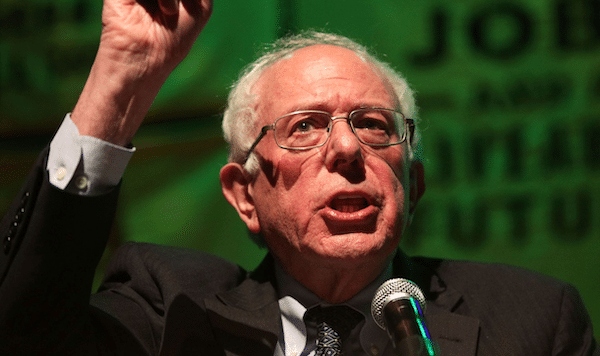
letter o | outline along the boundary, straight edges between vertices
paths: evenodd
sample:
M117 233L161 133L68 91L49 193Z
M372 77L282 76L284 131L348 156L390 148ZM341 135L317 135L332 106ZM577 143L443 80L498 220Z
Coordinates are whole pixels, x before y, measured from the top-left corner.
M532 21L524 9L520 8L514 4L500 4L484 9L470 20L469 26L472 44L475 50L489 57L500 59L506 59L522 53L530 43L532 38L533 28ZM493 30L493 20L507 19L512 20L513 34L510 38L500 43L491 42L491 34Z

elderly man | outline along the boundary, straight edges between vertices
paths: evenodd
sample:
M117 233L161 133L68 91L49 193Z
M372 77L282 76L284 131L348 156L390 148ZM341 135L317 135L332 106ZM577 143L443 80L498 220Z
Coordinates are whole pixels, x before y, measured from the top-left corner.
M249 67L231 93L223 124L226 137L231 146L230 161L221 169L220 178L224 194L258 243L267 247L269 254L257 269L249 274L234 264L203 253L147 244L126 244L115 255L100 291L88 298L94 268L102 252L114 214L119 181L132 150L129 145L160 86L187 52L211 13L210 1L159 0L157 4L127 0L104 0L102 43L79 101L41 157L0 227L5 245L0 261L0 350L2 354L129 355L309 355L343 351L347 355L390 355L395 353L386 333L375 325L368 308L377 286L392 277L404 277L417 283L427 296L427 323L441 355L591 355L595 347L591 324L577 292L567 284L511 267L407 257L397 247L424 190L424 170L418 159L418 134L413 94L400 76L347 38L316 33L286 39ZM313 315L332 306L340 319L353 320L337 350L323 350L321 333Z

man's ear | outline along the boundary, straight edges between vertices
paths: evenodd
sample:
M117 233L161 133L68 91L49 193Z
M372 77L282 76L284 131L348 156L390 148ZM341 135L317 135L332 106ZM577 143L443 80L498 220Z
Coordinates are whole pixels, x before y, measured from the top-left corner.
M236 209L240 217L244 221L251 233L260 233L260 224L256 212L254 201L252 194L252 189L253 179L244 169L239 163L227 163L220 171L220 180L223 193L228 202Z
M409 207L409 212L410 220L411 222L418 202L423 195L425 191L424 171L424 167L421 161L412 161L409 174L410 178Z

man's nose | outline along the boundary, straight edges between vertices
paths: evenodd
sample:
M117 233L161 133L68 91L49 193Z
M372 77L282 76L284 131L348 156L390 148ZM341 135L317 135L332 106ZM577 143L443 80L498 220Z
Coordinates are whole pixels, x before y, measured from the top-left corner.
M350 123L347 119L338 117L333 119L329 141L327 145L326 160L326 165L330 170L334 170L349 167L355 167L362 166L363 161L361 144L357 137L352 130Z

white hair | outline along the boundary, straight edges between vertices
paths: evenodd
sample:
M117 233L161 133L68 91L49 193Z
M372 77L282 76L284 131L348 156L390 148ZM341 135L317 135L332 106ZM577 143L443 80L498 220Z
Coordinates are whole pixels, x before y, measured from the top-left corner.
M251 90L266 69L279 61L290 57L295 50L315 45L334 45L351 50L364 61L374 66L379 73L383 80L387 81L392 88L399 104L398 110L406 117L415 120L415 128L414 133L410 140L410 159L420 159L420 136L417 123L418 115L413 92L404 78L388 64L379 60L374 56L363 46L341 35L308 31L299 34L279 39L259 58L247 66L242 72L237 82L233 85L228 98L228 103L224 113L222 125L225 139L229 145L229 162L236 162L243 165L247 172L253 176L257 171L259 166L256 156L252 154L246 159L248 152L260 129L257 124L258 116L255 109L257 102L261 99Z

